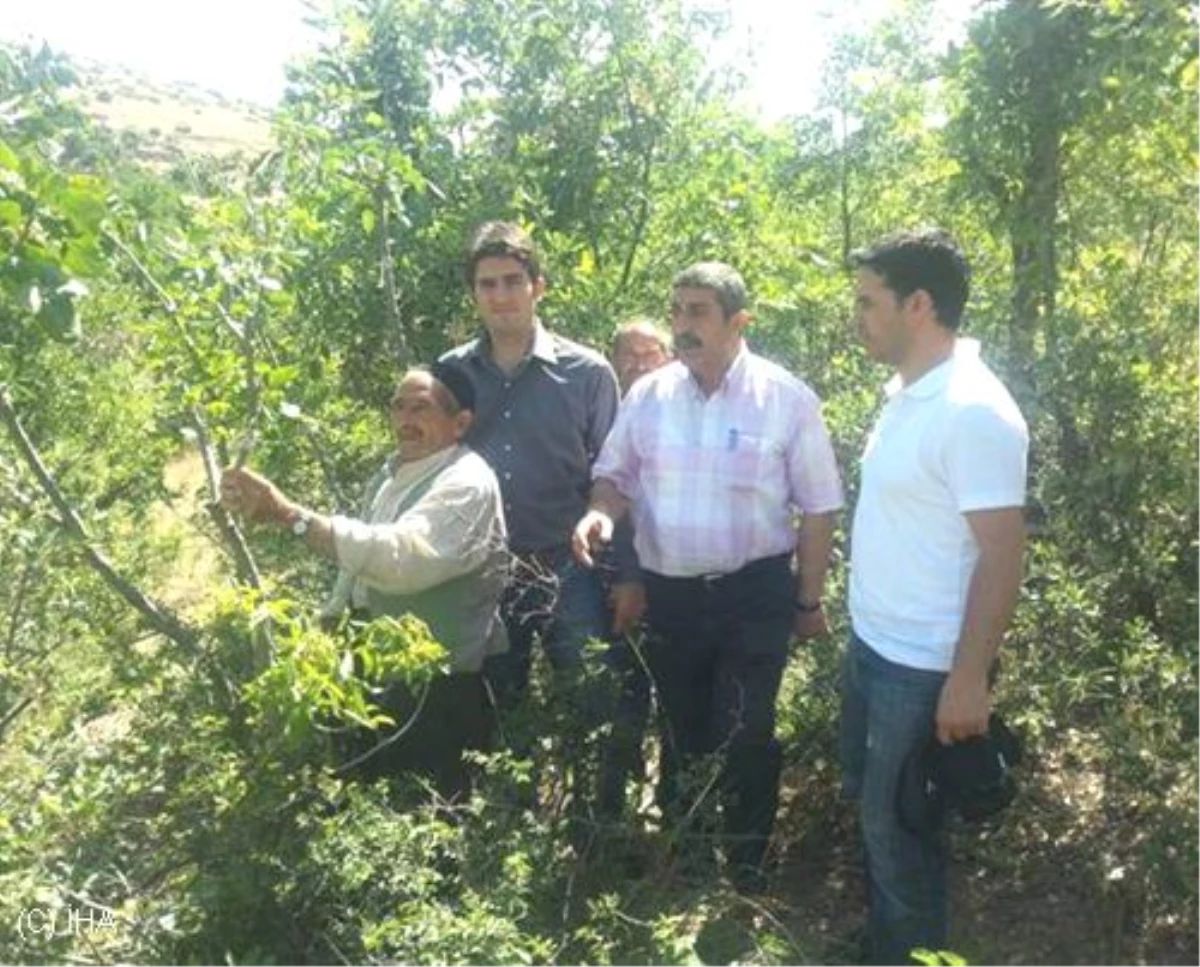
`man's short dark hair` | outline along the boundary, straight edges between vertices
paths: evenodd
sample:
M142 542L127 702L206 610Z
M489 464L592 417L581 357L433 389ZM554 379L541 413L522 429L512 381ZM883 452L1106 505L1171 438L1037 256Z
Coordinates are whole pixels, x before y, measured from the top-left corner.
M672 289L687 288L705 288L713 291L726 319L747 308L749 302L747 289L744 280L736 270L727 264L719 262L701 262L689 266L676 275L672 283Z
M963 253L950 233L940 228L923 228L889 235L870 247L851 253L851 262L855 267L868 269L881 277L887 287L901 300L919 289L929 294L940 324L951 331L959 329L970 286L970 269Z
M474 388L466 374L439 360L431 365L414 365L405 370L396 385L396 394L408 378L418 375L430 377L431 391L439 406L447 416L454 417L465 410L474 413L476 404ZM394 394L393 406L396 398Z
M476 269L482 259L490 257L510 257L520 263L527 273L531 282L537 282L542 276L538 254L532 238L518 225L506 222L492 221L480 225L474 232L468 245L465 271L467 286L474 289Z

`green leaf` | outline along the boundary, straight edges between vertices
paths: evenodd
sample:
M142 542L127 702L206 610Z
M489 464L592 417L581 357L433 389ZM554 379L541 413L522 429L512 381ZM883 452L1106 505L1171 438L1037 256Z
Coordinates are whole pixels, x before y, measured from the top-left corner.
M0 200L0 224L16 227L21 224L23 213L22 209L19 203L10 199Z
M18 171L20 166L20 160L15 151L2 141L0 141L0 167L13 171Z

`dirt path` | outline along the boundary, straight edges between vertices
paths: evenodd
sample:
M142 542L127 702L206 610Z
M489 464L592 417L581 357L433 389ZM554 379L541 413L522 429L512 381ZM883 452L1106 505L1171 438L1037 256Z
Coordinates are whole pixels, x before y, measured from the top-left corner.
M170 461L164 470L164 483L171 495L169 500L156 506L151 516L151 525L162 538L175 541L178 551L170 574L156 590L157 596L174 609L185 615L204 600L226 569L220 551L213 542L197 530L197 522L204 518L204 502L207 498L205 477L202 460L197 450L189 449L182 452Z

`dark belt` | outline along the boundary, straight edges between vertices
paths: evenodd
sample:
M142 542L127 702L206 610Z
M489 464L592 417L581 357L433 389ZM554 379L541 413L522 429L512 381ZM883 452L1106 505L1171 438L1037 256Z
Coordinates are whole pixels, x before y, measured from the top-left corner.
M780 566L790 566L791 552L753 560L735 571L714 573L685 577L676 577L664 575L651 571L644 571L649 577L676 587L692 586L705 591L714 591L721 590L744 581L751 580Z

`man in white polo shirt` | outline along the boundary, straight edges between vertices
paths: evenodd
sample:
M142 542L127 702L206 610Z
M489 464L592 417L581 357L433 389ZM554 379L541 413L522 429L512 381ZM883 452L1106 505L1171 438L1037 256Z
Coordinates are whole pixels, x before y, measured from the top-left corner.
M1022 415L1004 385L979 358L979 343L956 336L969 290L969 268L954 240L942 230L928 229L891 236L853 257L857 267L856 322L869 355L897 370L886 388L888 398L867 441L852 532L849 595L852 632L843 670L842 752L845 793L859 802L868 878L867 954L870 963L906 963L913 948L944 948L947 916L944 836L939 829L917 835L901 824L896 808L896 789L905 757L933 734L945 745L986 733L990 711L989 671L1015 608L1022 576L1025 488L1028 435Z
M646 651L664 722L664 774L660 789L664 816L682 829L713 798L721 798L729 869L738 888L754 892L763 886L762 862L777 806L781 753L775 737L775 705L791 636L809 637L826 632L822 601L835 513L843 502L839 476L816 394L793 375L749 350L742 335L750 320L745 283L731 266L713 262L693 265L674 278L671 322L677 360L640 379L630 390L596 462L590 509L576 527L573 543L577 558L590 565L592 551L612 538L614 521L630 510L646 591L651 638ZM708 780L697 790L682 790L679 773L715 753L722 757L721 783Z

